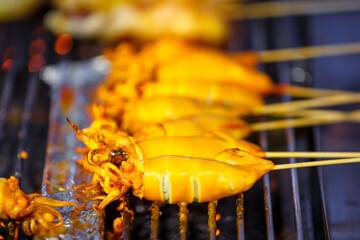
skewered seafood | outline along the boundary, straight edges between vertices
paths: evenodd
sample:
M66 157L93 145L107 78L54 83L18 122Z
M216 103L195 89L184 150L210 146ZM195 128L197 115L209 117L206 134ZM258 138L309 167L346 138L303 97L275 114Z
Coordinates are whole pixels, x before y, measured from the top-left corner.
M50 236L57 235L61 229L63 223L61 214L52 207L72 206L78 207L75 203L55 200L48 198L36 193L25 195L25 193L21 191L18 185L18 181L13 175L8 179L4 178L0 178L0 218L5 219L9 219L22 221L22 225L24 232L28 235L36 234L42 236Z
M253 55L249 53L234 56L225 54L217 50L198 46L176 39L164 39L144 46L140 52L136 53L135 48L128 44L121 44L112 51L107 49L104 54L113 62L113 70L109 75L106 82L100 86L97 92L98 99L102 106L102 117L114 119L122 123L121 129L134 133L145 124L161 123L167 121L198 116L213 116L233 119L239 116L249 114L253 108L263 105L262 96L275 88L268 76L253 68L246 67L240 59L254 59Z
M5 22L11 20L15 20L23 18L31 14L32 13L41 6L44 1L40 0L29 0L13 1L9 1L3 0L1 1L0 2L0 22Z
M163 121L158 124L145 124L139 129L133 133L134 138L139 141L153 137L176 136L201 136L211 131L218 131L223 132L237 139L244 139L250 134L251 130L248 124L242 120L238 118L234 117L210 116L202 115L204 116L199 116L182 118L171 120Z
M170 203L193 202L206 202L233 195L247 190L264 174L275 166L272 162L251 155L248 151L261 151L256 145L231 138L222 138L218 136L190 137L170 137L150 139L138 142L129 137L124 136L116 139L107 139L101 142L87 135L74 124L68 120L79 137L90 149L88 156L82 163L85 168L95 174L92 184L100 184L107 195L99 198L103 200L99 207L103 208L112 201L122 198L131 187L135 196L155 201L165 201Z
M100 184L107 196L98 197L103 200L99 208L103 208L112 201L120 198L132 187L134 195L148 199L173 203L197 201L201 202L213 200L247 190L259 178L274 167L272 162L255 157L249 152L261 152L260 147L239 139L250 131L245 123L236 117L248 113L251 108L263 104L262 95L271 91L274 87L269 77L252 67L248 67L239 59L255 58L251 54L231 56L210 48L199 47L177 39L165 39L145 46L138 54L130 44L122 44L113 51L104 51L113 64L113 69L106 82L99 87L97 94L100 102L93 104L94 121L89 128L82 130L69 121L79 139L83 141L88 149L88 156L81 161L84 167L95 174L91 186ZM187 184L182 191L188 191L188 195L178 194L174 189L179 179L186 180ZM212 193L204 191L207 187L215 183L209 179L218 179L219 190ZM235 178L238 174L244 178ZM184 172L178 170L180 165ZM251 77L255 81L247 81ZM223 94L230 90L229 95ZM223 173L216 170L222 169Z
M106 195L97 197L102 200L98 208L102 209L114 200L123 200L124 194L131 188L135 196L151 200L172 203L212 201L248 190L261 176L275 168L273 163L258 157L263 154L258 146L239 139L249 133L249 127L237 117L250 113L253 108L263 104L262 96L273 91L274 87L269 78L255 69L243 63L240 55L232 56L210 49L188 44L182 41L168 39L145 46L138 54L130 44L122 44L113 51L105 51L114 68L107 80L98 90L98 101L93 105L94 121L89 128L82 130L69 121L79 139L85 143L87 155L81 162L84 168L95 174L92 182L84 188L100 185ZM117 232L121 232L121 226L116 223Z
M179 1L175 0L161 1L144 1L140 0L124 1L117 0L104 2L99 0L91 1L85 1L54 1L57 9L52 11L46 16L45 21L46 25L56 33L68 33L79 38L96 38L104 41L113 41L125 37L130 37L142 41L153 40L165 36L175 36L187 39L198 40L214 44L221 43L225 38L227 34L227 28L224 20L219 18L218 9L210 3L212 1Z

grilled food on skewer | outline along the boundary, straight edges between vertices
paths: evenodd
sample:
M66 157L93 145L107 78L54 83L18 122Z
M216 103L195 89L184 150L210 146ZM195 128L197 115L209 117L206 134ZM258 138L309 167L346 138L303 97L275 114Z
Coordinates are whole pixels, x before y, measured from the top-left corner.
M48 198L36 193L25 195L25 193L21 191L18 185L18 181L13 175L8 179L4 178L0 178L0 219L9 219L18 221L22 221L22 226L25 233L30 236L34 234L47 237L56 236L60 233L63 226L62 215L57 210L53 209L54 207L71 206L77 207L76 203L55 200Z
M123 38L132 38L138 41L151 41L166 36L173 36L185 39L201 41L206 43L215 44L221 43L226 39L227 33L227 26L224 20L219 17L218 8L209 1L179 1L175 0L163 1L156 1L152 0L146 1L138 0L126 1L122 0L106 1L97 0L89 1L75 0L77 1L63 1L59 0L54 2L56 9L48 13L45 19L45 24L53 31L58 34L67 33L72 35L77 38L86 39L97 39L103 41L116 41Z
M88 154L80 162L86 169L94 174L92 182L88 185L78 187L84 189L89 189L100 185L106 195L96 197L102 201L98 208L103 209L110 203L116 200L124 201L124 194L131 189L135 196L158 202L166 202L171 204L214 201L226 197L240 193L247 190L260 178L266 173L272 170L286 169L294 167L301 167L360 162L360 158L355 159L335 160L306 163L274 165L272 161L265 160L256 156L266 156L257 145L240 141L222 133L203 137L174 137L152 138L138 142L131 137L122 132L112 132L103 125L106 135L97 132L92 136L85 133L92 131L81 130L74 124L68 120L78 136L87 146ZM117 234L121 234L121 217L114 222ZM359 156L359 153L351 153L350 156ZM292 153L295 157L298 153ZM319 155L313 157L324 157ZM291 152L287 157L292 156ZM333 156L338 157L339 153Z
M41 6L46 1L40 0L20 0L14 1L0 0L0 22L7 22L9 21L21 19L28 16Z

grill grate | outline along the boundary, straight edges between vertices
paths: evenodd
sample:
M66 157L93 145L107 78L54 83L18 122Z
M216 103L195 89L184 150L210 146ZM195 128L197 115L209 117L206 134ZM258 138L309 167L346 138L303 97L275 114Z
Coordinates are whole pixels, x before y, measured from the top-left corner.
M242 193L238 195L236 202L237 223L237 239L245 239L245 235L244 216L244 194Z
M151 212L151 229L150 238L151 240L155 240L158 239L159 235L159 222L160 212L160 208L159 204L154 202L152 205Z
M31 74L28 82L27 89L25 97L25 102L23 114L21 124L20 133L20 142L18 146L18 151L16 152L20 153L23 151L28 151L26 144L26 140L28 139L28 134L29 126L31 115L33 111L37 92L38 92L38 86L39 78L37 74ZM24 159L20 156L18 156L16 166L15 172L14 176L18 178L21 180L22 175L24 167Z
M273 213L271 199L270 181L270 177L268 173L263 176L263 181L264 201L265 208L266 226L266 230L268 239L271 240L275 239L274 228L273 217ZM265 131L259 133L259 139L260 145L264 151L268 151L267 134ZM243 234L242 238L237 238L240 239L244 239L244 235Z
M152 203L150 212L144 214L144 222L135 226L130 224L131 214L125 210L124 217L124 239L252 239L276 239L280 238L313 239L356 239L360 233L359 224L360 197L358 193L352 193L350 189L342 191L329 177L337 172L320 167L315 169L303 170L292 170L279 174L268 174L248 192L207 204L198 204L174 206L163 206L159 203ZM39 189L44 156L48 123L49 100L46 96L49 89L45 84L39 81L39 72L29 73L27 69L28 55L28 48L32 40L39 37L35 32L41 25L41 13L27 21L0 25L0 48L2 55L11 46L16 47L17 53L13 58L13 66L0 74L1 83L0 114L0 171L1 177L8 177L13 174L22 179L22 186L25 192L33 192ZM63 60L76 60L89 56L89 52L98 53L99 46L92 43L76 43L71 53L61 58L50 49L56 39L44 31L40 37L47 43L48 48L44 57L47 63L61 63L43 73L47 79L51 79L52 96L48 142L48 153L44 173L43 189L44 194L62 199L77 198L71 188L77 181L89 180L86 175L81 180L71 168L78 169L71 163L65 173L67 177L65 191L52 194L51 190L46 184L58 185L54 178L54 165L57 159L65 158L75 160L75 151L64 152L64 141L67 149L73 149L76 141L70 129L65 130L70 134L58 134L66 123L63 112L64 104L60 95L70 89L77 89L72 92L77 106L70 106L70 118L85 127L89 120L87 115L83 110L83 106L88 100L82 84L71 80L92 76L93 72L83 73L92 68L96 71L92 84L99 80L104 71L95 59L76 64ZM354 13L313 16L289 16L272 19L254 19L233 23L234 33L242 32L237 27L241 26L249 32L229 44L234 51L247 48L259 50L351 41L360 41L359 33L341 27L347 24L353 27L352 23L360 20L358 14ZM289 82L311 86L360 90L360 86L356 82L360 73L358 68L340 62L359 62L359 55L341 57L266 64L261 66L279 82ZM356 125L343 125L332 127L314 127L309 130L295 130L290 128L280 133L261 132L258 137L260 145L265 151L284 147L289 151L296 151L299 147L313 150L325 150L333 146L341 145L338 140L326 140L338 135L342 136L346 150L358 151L359 138L346 136L360 132ZM104 238L104 229L101 227L105 218L101 215L94 220L88 223L88 228L82 232L83 236L92 231L91 237L98 239ZM349 79L346 83L328 79L325 73L330 66L341 65L339 76ZM128 197L126 206L135 211L135 219L140 211L147 212L148 202L140 202ZM345 167L338 170L344 174L333 177L345 186L356 187L344 175L352 171ZM336 21L343 22L335 29L336 35L326 27ZM337 194L345 196L335 198L329 193L331 185L337 187ZM23 150L29 152L29 159L23 160L16 155ZM276 143L281 134L286 135L283 147ZM93 216L84 212L78 220L83 222ZM75 231L69 233L64 239L70 239L79 233L75 227ZM303 72L303 78L294 76L294 68ZM64 222L68 226L77 226L70 217ZM6 229L0 228L0 235L9 236ZM288 96L283 96L281 100L285 102L291 100ZM137 211L135 206L143 206L145 210ZM358 178L352 174L351 180L357 182ZM221 219L216 221L217 212L221 214ZM346 209L341 213L337 204ZM321 31L322 36L316 37L317 31ZM217 237L217 228L222 232ZM348 223L352 228L343 227ZM260 121L267 121L264 116ZM136 231L140 228L146 232ZM175 224L176 228L167 224ZM93 208L88 204L89 211ZM27 238L21 234L21 239ZM295 158L288 161L295 162Z

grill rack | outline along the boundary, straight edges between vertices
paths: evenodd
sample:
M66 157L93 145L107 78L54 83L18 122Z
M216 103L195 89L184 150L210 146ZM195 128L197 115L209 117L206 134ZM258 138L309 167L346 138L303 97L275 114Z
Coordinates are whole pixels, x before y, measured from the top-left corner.
M40 18L36 17L30 25L27 21L5 25L1 30L3 37L7 32L15 31L1 42L3 54L10 44L14 44L18 50L18 54L11 69L2 73L3 81L0 86L2 87L0 111L0 140L2 144L1 154L3 158L1 165L1 176L8 177L14 173L19 177L25 178L29 168L28 163L15 156L22 150L28 151L30 156L28 160L39 163L31 166L40 165L45 153L45 143L43 139L42 152L32 151L33 143L29 140L38 139L40 135L45 140L43 128L39 135L33 134L34 119L34 110L40 106L43 111L48 111L49 102L40 104L38 99L45 99L40 93L47 91L47 86L39 81L39 72L27 73L26 67L27 63L27 47L31 41L29 37L24 42L14 29L26 30L23 36L31 36L31 32L40 26ZM329 227L328 205L325 204L326 198L324 168L320 167L311 171L311 177L316 181L311 191L315 192L312 197L321 202L312 201L313 204L317 204L318 209L312 211L313 217L314 239L326 239L339 237ZM302 16L293 18L289 17L271 20L252 20L241 24L250 28L253 36L262 35L261 30L267 27L276 31L278 36L297 36L302 34L293 30L283 32L283 29L288 29L304 20L310 21ZM304 221L301 196L299 183L298 170L290 170L290 181L294 213L294 229L292 237L299 239L309 239ZM266 235L268 239L279 238L277 226L274 220L276 214L272 202L271 180L273 180L272 174L266 174L262 180L264 194ZM310 59L305 61L287 62L264 65L264 69L271 74L280 82L288 82L290 75L289 71L297 67L310 72L312 67L308 67ZM246 228L246 206L244 211L243 204L247 203L246 194L244 200L244 194L240 194L235 201L237 211L236 222L237 228L236 239L244 239L247 233ZM272 39L267 35L249 45L251 37L247 37L237 45L249 46L259 50L274 47L281 47L285 43L279 43L280 39ZM317 150L325 150L322 144L324 131L323 127L313 127L309 134L314 142L313 148ZM297 133L294 129L287 129L285 133L287 141L287 150L292 151L298 148L295 140ZM17 104L21 106L23 110L21 123L12 124L8 119L14 108L18 108ZM269 133L263 131L259 136L259 142L264 150L268 149ZM125 224L124 239L131 239L131 234L129 222L129 216L125 214ZM21 130L20 138L10 141L15 143L13 147L5 147L6 142L10 142L8 137ZM153 221L151 235L156 240L159 235L159 222ZM49 49L45 58L49 60L49 63L58 61L59 57ZM33 192L39 189L23 180L21 185L29 192ZM42 36L51 47L55 39L50 34L44 32ZM209 239L215 239L216 227L211 227L209 231ZM19 90L16 81L22 82L24 78L28 86ZM68 57L75 60L77 53L73 52ZM74 50L89 43L78 43ZM181 213L187 213L185 206L181 206ZM186 239L186 230L185 234L180 234L180 239ZM309 39L301 39L302 44L308 43ZM156 209L151 212L156 220ZM42 127L47 127L47 121L43 121ZM214 203L210 203L209 209L214 209ZM284 96L282 101L288 101L289 97ZM345 83L344 89L349 88L349 83ZM353 84L353 88L359 89L359 85ZM320 83L315 82L319 87L323 84L320 79ZM355 203L360 199L355 195ZM36 172L42 172L41 166ZM4 235L4 229L1 229L1 235ZM359 229L354 229L355 236ZM18 75L26 77L18 79ZM220 233L219 239L224 239ZM305 29L300 28L304 34ZM14 130L10 125L15 125ZM282 26L276 26L280 22ZM259 121L265 121L265 117ZM296 161L290 158L290 162ZM251 235L247 237L252 240ZM17 42L13 43L15 38ZM214 211L209 210L212 214Z

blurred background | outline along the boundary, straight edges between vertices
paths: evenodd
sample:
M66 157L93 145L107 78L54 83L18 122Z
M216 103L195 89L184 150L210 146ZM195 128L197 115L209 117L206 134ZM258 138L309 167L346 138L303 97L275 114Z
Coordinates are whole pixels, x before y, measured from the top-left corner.
M269 50L318 46L353 44L353 50L346 54L338 53L327 56L304 56L294 60L272 61L261 62L259 68L269 74L276 83L289 83L301 86L352 91L360 91L360 56L359 52L360 34L358 27L360 20L360 1L221 1L201 0L196 4L191 1L179 0L154 2L149 0L137 1L47 1L33 0L11 1L0 0L0 7L0 177L9 177L15 173L21 161L22 167L21 188L27 193L38 192L41 188L49 127L49 116L51 105L49 84L42 79L44 66L65 63L69 64L99 56L105 47L112 46L122 41L131 41L138 45L164 36L176 36L207 45L216 46L228 52L239 52L251 49L261 54ZM360 194L357 184L360 180L359 164L323 167L270 173L265 181L261 180L245 194L245 239L358 239L360 235ZM359 151L360 141L360 125L356 123L343 123L331 125L278 131L252 135L251 139L269 150L326 151ZM218 222L220 234L216 239L237 239L235 197L220 200L218 210L222 217ZM196 204L189 207L189 239L207 239L206 205ZM163 223L160 227L160 239L177 239L177 227L168 227L177 221L177 210L168 205L163 212ZM149 239L149 212L140 208L145 223L134 221L131 239ZM271 220L266 214L264 207L264 190L268 195L265 201L270 201ZM335 109L350 111L360 107L356 104ZM19 160L22 150L29 154L27 160ZM276 99L268 98L269 102L290 100L286 97ZM7 229L0 228L0 235L7 237ZM66 99L67 91L62 91L61 99ZM136 200L132 200L134 205L139 204ZM66 113L66 100L63 106Z

